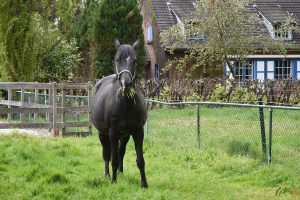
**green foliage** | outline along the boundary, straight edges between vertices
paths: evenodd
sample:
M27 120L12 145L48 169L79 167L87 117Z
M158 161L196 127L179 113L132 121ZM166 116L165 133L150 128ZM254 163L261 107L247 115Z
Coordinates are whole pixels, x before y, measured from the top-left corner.
M1 60L0 65L0 72L2 80L19 81L32 81L36 80L37 74L40 70L41 60L49 55L62 40L62 39L71 25L72 18L74 17L74 13L78 6L79 0L67 0L59 1L51 0L47 1L33 0L29 1L13 0L0 1L0 56Z
M217 84L215 87L215 88L212 93L211 100L212 101L224 101L225 99L225 97L228 91L227 91L225 87L220 84Z
M142 17L139 11L139 5L136 0L127 0L123 1L113 0L105 0L101 1L95 0L86 0L82 12L71 33L72 37L76 37L79 43L80 50L83 56L83 62L82 67L88 69L90 72L90 79L101 78L114 72L114 56L116 51L114 43L116 38L123 44L124 43L132 44L138 39L140 40L140 44L143 44L143 34L141 25L142 21ZM138 78L140 78L142 74L142 69L145 64L145 54L143 46L141 45L138 51L138 58L136 72Z
M38 75L38 80L42 82L50 82L48 81L57 82L61 82L65 81L70 80L73 78L74 74L73 74L75 69L79 64L81 60L81 57L79 52L78 51L76 40L73 39L68 42L64 40L48 55L43 59L42 63L41 71Z
M186 101L203 101L203 99L200 95L195 92L191 91L190 93L189 91Z
M135 40L139 39L141 46L138 51L138 58L137 65L136 69L138 77L141 77L142 69L145 63L145 54L143 46L144 43L143 38L143 34L141 25L142 21L142 17L140 14L138 5L136 0L127 0L123 1L115 0L104 0L95 21L95 27L94 31L95 37L95 42L100 45L95 50L94 54L96 71L96 77L100 78L101 77L113 73L114 57L116 50L114 44L115 39L119 39L120 43L127 43L132 44Z
M252 91L250 92L248 91L244 88L240 86L237 86L230 94L229 90L231 86L229 85L226 86L226 87L221 84L217 84L212 92L211 101L227 101L241 103L255 103L259 100L258 99L257 95L253 92Z
M163 101L167 102L171 99L169 99L170 95L170 87L167 85L166 84L160 92L160 96L162 100Z

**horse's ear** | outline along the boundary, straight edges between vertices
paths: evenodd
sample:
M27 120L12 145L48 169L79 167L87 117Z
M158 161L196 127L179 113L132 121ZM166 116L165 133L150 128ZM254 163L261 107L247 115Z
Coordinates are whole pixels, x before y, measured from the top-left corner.
M118 40L117 38L115 41L115 46L117 50L118 50L121 45L119 41Z
M133 45L134 50L138 50L137 49L139 46L139 40L136 40L134 44Z

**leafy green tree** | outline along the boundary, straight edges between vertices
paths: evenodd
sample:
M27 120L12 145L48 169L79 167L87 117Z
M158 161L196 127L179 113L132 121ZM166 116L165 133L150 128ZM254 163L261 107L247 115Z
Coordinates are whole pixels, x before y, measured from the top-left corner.
M116 50L114 44L115 39L119 39L120 43L128 43L132 44L138 39L140 40L140 44L143 44L143 34L141 25L142 23L142 16L140 15L138 3L136 0L125 0L121 1L117 0L103 0L99 8L99 12L94 13L95 20L93 23L94 26L92 30L92 42L94 47L91 51L92 57L92 61L95 68L96 77L100 78L103 76L113 73L113 67L114 57ZM138 51L137 72L137 76L141 76L142 72L142 68L145 63L145 55L144 48L145 47L141 46Z
M197 71L202 66L216 67L221 70L226 62L232 74L234 74L233 65L231 61L242 61L246 62L246 56L258 53L271 53L286 54L287 44L283 41L271 39L268 33L262 29L258 30L257 27L264 27L263 23L256 13L249 13L249 6L252 1L248 0L196 0L195 11L184 19L183 24L174 26L162 34L161 41L173 51L179 46L183 46L187 49L185 57L179 60L177 66L180 72L190 75ZM289 16L283 28L288 29L296 29L293 25L293 19ZM196 42L195 40L191 40L191 36L202 36L205 38L200 42Z
M38 75L38 80L42 82L62 82L66 81L71 80L74 78L74 73L76 66L78 66L81 60L81 58L80 54L78 50L77 43L75 39L73 39L69 42L65 40L63 40L47 57L43 59L41 67L41 71Z
M20 81L32 81L39 77L38 74L42 69L41 68L42 61L62 42L70 27L72 20L80 2L80 0L30 0L26 1L20 0L4 0L0 2L0 68L1 80Z

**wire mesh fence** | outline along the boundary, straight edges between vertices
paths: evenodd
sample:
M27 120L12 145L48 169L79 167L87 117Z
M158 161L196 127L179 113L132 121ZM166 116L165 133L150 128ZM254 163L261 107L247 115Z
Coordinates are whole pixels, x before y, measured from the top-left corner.
M208 151L212 150L221 154L226 154L232 156L245 156L266 162L286 162L296 168L299 168L300 158L300 108L294 107L289 107L250 105L227 103L194 102L186 103L166 103L152 100L148 100L149 111L146 132L149 135L153 134L163 139L158 141L165 143L161 145L168 145L168 141L176 141L176 148L187 149L193 147L199 147L201 151Z

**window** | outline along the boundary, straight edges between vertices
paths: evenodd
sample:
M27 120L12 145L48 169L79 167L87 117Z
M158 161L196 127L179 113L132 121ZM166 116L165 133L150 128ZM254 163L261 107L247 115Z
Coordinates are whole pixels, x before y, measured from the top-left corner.
M159 69L158 64L155 64L154 69L154 78L158 80L159 78Z
M251 80L252 78L252 64L250 62L246 62L248 63L238 61L238 62L235 63L234 68L235 74L235 78L241 82L245 80ZM226 75L228 75L231 79L232 77L228 66L226 64Z
M190 34L189 39L190 40L203 40L204 38L204 33L200 33L202 34Z
M274 27L274 39L283 40L291 40L292 38L292 34L291 30L283 30L282 26L279 24L275 24Z
M262 81L268 79L274 80L274 61L266 60L259 60L257 61L256 62L256 79Z
M291 68L291 61L289 60L276 60L275 63L275 79L282 80L287 79L292 77Z
M147 29L147 43L152 43L153 41L153 31L152 26L149 22Z
M236 74L236 78L240 81L242 82L244 80L251 80L252 78L252 67L251 63L249 63L237 62L235 68L236 66L236 71L235 69Z
M241 62L237 62L235 68L236 66L235 73L235 78L240 81L243 81L243 64Z

